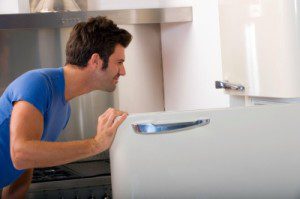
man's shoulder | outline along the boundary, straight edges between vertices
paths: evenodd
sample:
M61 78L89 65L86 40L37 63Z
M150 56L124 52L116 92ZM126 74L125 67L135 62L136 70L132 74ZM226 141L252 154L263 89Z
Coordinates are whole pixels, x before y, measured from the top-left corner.
M61 73L59 68L44 68L42 69L37 69L29 71L23 74L13 81L11 85L12 87L17 86L23 85L38 86L45 86L52 82L53 77L55 80L60 74Z
M43 69L38 69L29 71L20 76L11 83L3 94L8 103L12 104L14 102L23 100L28 102L38 108L43 115L48 109L50 105L54 95L57 95L58 91L56 83L56 76L62 78L59 74L59 69L55 68L51 69L52 68L47 68Z
M33 78L43 78L41 79L51 78L52 76L57 77L55 76L61 75L61 68L40 68L42 69L37 69L29 71L20 76L20 77Z
M33 71L29 71L23 74L14 80L10 85L10 89L16 90L18 88L23 88L22 90L25 88L29 89L35 87L44 87L46 86L48 82L47 80L47 76L40 71L38 70L31 70Z

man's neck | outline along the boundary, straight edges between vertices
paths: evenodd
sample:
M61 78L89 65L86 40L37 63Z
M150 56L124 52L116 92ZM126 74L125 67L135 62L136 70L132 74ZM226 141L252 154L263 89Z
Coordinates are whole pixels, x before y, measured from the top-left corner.
M85 68L82 69L76 66L70 65L69 64L63 67L65 82L65 97L66 101L68 101L76 97L90 92L93 90L91 86L90 84L89 86L89 77L87 69Z

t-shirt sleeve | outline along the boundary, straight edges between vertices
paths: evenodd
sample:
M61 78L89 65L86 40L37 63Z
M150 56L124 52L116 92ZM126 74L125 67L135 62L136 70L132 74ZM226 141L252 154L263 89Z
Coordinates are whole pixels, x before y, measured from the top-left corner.
M10 94L12 104L12 106L14 102L21 101L26 101L33 105L35 107L44 115L47 111L49 107L49 103L51 98L51 94L47 79L44 75L40 73L36 73L32 72L33 73L27 73L15 80L11 86L11 96Z
M67 114L67 118L64 126L63 129L65 129L69 121L71 113L71 109L69 103L68 105Z

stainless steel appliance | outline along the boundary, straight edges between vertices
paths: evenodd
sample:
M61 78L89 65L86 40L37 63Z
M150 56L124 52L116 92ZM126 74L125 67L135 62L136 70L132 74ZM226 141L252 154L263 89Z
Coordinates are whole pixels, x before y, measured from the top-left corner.
M65 165L48 168L35 169L31 186L27 196L28 199L45 198L107 198L105 199L111 198L111 189L110 168L109 159L102 159L101 155L90 158Z

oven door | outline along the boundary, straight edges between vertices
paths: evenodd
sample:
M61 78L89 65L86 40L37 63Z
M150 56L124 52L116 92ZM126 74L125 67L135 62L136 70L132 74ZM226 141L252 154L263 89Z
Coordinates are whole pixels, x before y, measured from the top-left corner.
M48 198L107 198L107 199L111 197L111 182L109 160L101 160L102 156L95 156L93 157L65 165L48 168L35 169L33 175L33 179L29 190L26 199Z

